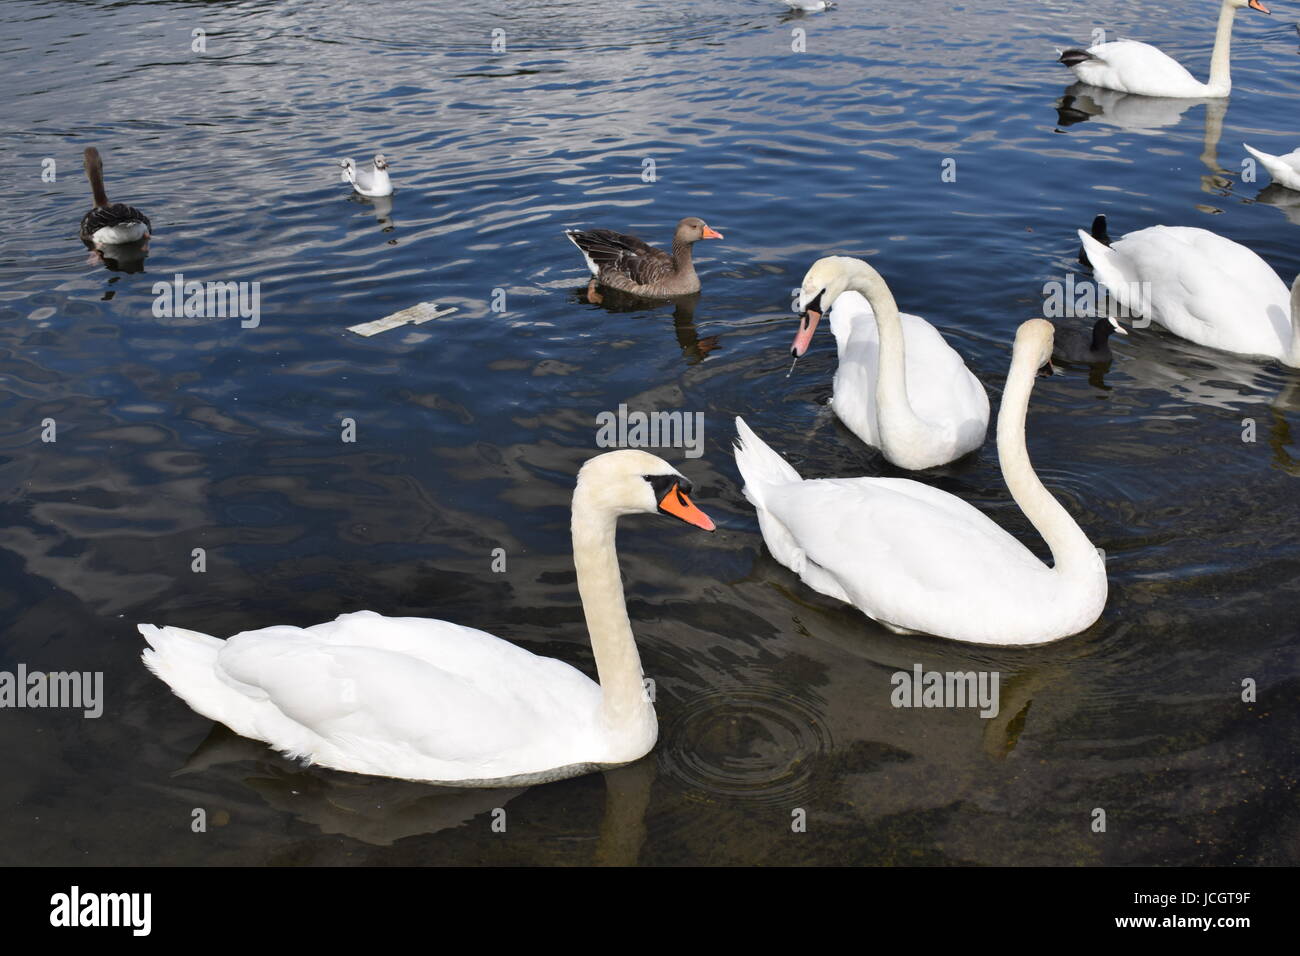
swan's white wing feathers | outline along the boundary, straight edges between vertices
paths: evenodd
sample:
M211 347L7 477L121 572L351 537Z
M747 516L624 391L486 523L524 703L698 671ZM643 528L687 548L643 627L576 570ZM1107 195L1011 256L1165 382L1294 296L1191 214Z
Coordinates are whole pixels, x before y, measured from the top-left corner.
M883 620L909 627L909 611L928 611L940 595L965 599L990 587L996 590L997 580L1048 570L1009 533L964 501L935 488L905 479L860 478L807 480L787 494L769 496L767 505L811 559L836 577L860 608ZM936 548L942 546L942 560L936 560Z
M1135 40L1118 40L1092 46L1086 51L1096 58L1080 62L1071 68L1080 81L1091 85L1131 93L1153 96L1183 97L1205 94L1206 87L1177 61L1154 46Z
M262 704L253 715L255 733L233 728L284 749L337 765L330 753L347 752L350 769L366 771L369 766L391 768L397 759L412 777L430 779L464 778L467 760L489 779L523 752L541 768L568 763L567 754L552 754L553 749L582 749L599 703L599 690L592 681L562 661L538 656L486 633L447 622L413 618L388 618L365 611L305 629L281 626L241 633L228 640L217 656L218 673L230 686L254 688L248 701ZM457 775L410 771L421 761L433 768L459 766Z
M1114 243L1109 250L1089 238L1084 241L1097 278L1132 312L1145 312L1143 298L1148 296L1150 317L1179 336L1207 346L1246 354L1279 355L1290 339L1290 295L1284 283L1266 262L1245 246L1200 228L1156 226L1130 233Z

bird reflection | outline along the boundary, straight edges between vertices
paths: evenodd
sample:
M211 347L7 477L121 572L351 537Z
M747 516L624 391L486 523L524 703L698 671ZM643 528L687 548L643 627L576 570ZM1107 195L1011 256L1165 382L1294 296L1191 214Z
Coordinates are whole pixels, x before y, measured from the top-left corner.
M392 195L377 197L365 197L354 191L349 198L352 202L365 206L371 207L377 222L381 227L381 231L387 233L395 231L395 222L392 217L393 205L393 199ZM395 244L396 240L390 240L390 244Z
M1277 208L1293 224L1300 225L1300 193L1272 182L1256 196L1255 202Z
M138 242L115 245L106 245L93 249L88 260L88 264L95 265L102 264L108 271L132 274L144 272L144 264L149 254L149 239Z
M223 764L247 762L254 768L242 781L273 809L287 813L329 835L341 835L375 846L389 846L404 838L459 828L496 811L531 788L458 788L341 772L295 763L260 743L237 735L221 724L215 724L176 775L203 773ZM594 858L598 865L635 865L646 836L645 817L656 772L654 754L633 764L604 771L606 790L605 808Z
M715 335L700 337L695 325L695 312L701 293L667 299L648 299L602 286L593 278L587 285L575 291L575 300L584 303L598 305L611 314L655 311L670 303L673 307L674 329L679 346L688 365L698 364L711 352L719 347L719 337Z
M1150 131L1179 125L1185 113L1194 106L1205 105L1203 146L1200 158L1210 173L1201 177L1203 191L1221 194L1231 187L1230 172L1221 166L1218 159L1218 149L1227 108L1227 99L1164 98L1136 95L1075 83L1066 89L1057 104L1058 128L1066 128L1083 122L1092 121L1131 131Z

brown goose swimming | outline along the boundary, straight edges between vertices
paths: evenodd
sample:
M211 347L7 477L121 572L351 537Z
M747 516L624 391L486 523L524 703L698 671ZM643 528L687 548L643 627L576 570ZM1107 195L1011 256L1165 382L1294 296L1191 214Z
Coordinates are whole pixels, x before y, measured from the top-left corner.
M696 293L701 287L692 263L692 245L702 239L723 239L722 235L709 227L703 220L695 217L681 219L676 228L671 255L647 244L635 237L604 229L584 231L566 230L565 234L582 253L596 281L609 288L645 297L668 298Z
M102 161L98 152L94 147L88 147L84 152L84 162L87 175L91 185L95 205L83 218L80 228L80 236L87 246L94 248L112 245L123 245L138 242L149 237L151 232L151 221L142 213L133 207L119 203L110 204L103 183Z

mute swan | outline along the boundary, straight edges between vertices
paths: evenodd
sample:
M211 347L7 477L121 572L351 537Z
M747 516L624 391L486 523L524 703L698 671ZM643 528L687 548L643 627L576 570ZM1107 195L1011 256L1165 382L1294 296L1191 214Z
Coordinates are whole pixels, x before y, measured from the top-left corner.
M1222 0L1208 84L1198 81L1178 62L1149 44L1125 39L1095 45L1085 50L1076 48L1063 51L1058 60L1069 67L1080 81L1093 86L1130 93L1161 97L1225 97L1231 93L1230 62L1231 35L1236 9L1247 7L1266 14L1271 12L1261 0Z
M904 469L919 470L951 462L978 448L984 441L990 417L987 392L933 325L916 315L900 314L886 282L874 268L860 259L833 255L819 260L805 274L799 295L800 327L791 350L796 359L806 353L822 314L828 310L839 357L831 405L838 417L867 444L880 448L887 460Z
M388 162L383 154L376 154L371 166L358 168L352 158L346 158L338 162L342 169L341 180L350 183L358 194L368 197L384 197L393 194L393 189L388 171Z
M694 294L700 290L700 282L693 266L692 249L695 242L705 239L724 239L723 235L709 227L704 221L695 216L681 219L675 229L671 255L646 243L634 236L622 234L606 229L597 229L588 231L566 230L565 234L580 251L597 282L609 288L639 296L661 298Z
M1181 337L1201 345L1234 353L1272 357L1291 367L1300 367L1300 277L1292 292L1265 261L1247 247L1201 228L1154 226L1128 234L1109 245L1080 229L1079 234L1097 280L1132 314L1142 314Z
M852 604L865 614L899 633L921 632L971 643L1008 646L1042 644L1080 632L1096 621L1105 605L1108 589L1103 559L1077 524L1041 483L1032 469L1025 443L1025 419L1036 372L1049 361L1054 328L1046 320L1034 319L1019 326L997 426L998 453L1004 479L1015 501L1049 545L1055 566L1047 567L1012 536L979 511L953 495L907 478L803 479L738 418L739 447L734 451L746 494L757 510L763 538L774 557L817 591Z
M122 203L110 203L104 186L102 160L95 147L87 147L84 152L84 165L92 190L94 206L83 218L80 227L80 236L86 246L95 249L107 246L129 245L149 238L151 233L151 221L136 208Z
M1243 144L1244 148L1261 163L1270 174L1275 182L1282 186L1293 190L1300 191L1300 149L1295 150L1288 154L1278 156L1261 152L1253 148L1247 144Z
M643 690L641 666L624 599L615 544L616 523L620 515L663 512L710 532L715 526L689 499L690 482L658 457L636 450L615 450L590 459L580 470L572 498L572 537L577 578L600 684L560 660L538 656L482 631L435 619L386 617L363 610L308 628L277 626L237 634L225 641L182 628L138 625L151 647L143 652L145 665L198 713L293 756L339 770L463 786L504 786L555 780L637 760L653 747L658 731L654 707Z

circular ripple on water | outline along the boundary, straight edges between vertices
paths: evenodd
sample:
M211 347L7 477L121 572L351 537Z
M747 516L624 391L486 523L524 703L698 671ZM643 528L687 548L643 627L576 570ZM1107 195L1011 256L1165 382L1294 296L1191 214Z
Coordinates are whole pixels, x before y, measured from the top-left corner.
M688 700L665 730L662 767L696 793L733 797L767 805L787 805L807 791L817 761L832 748L831 738L822 716L813 706L780 690L748 686L742 689L716 690Z

